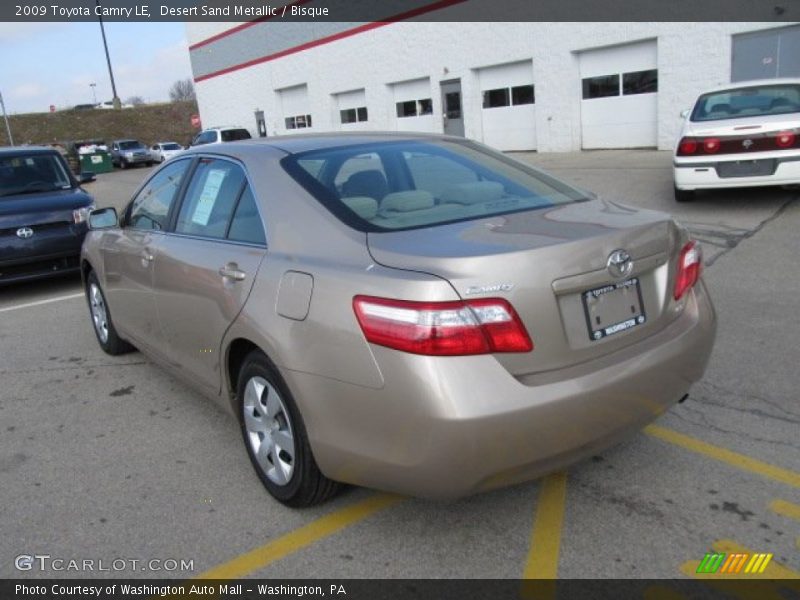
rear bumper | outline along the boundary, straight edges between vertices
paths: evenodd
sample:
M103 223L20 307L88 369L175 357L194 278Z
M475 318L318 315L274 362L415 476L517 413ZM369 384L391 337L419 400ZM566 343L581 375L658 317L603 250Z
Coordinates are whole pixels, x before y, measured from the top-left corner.
M750 187L781 185L790 185L800 183L800 155L777 158L777 165L773 174L768 175L745 177L719 177L717 167L720 163L729 162L736 162L737 159L699 162L687 162L676 158L674 162L674 173L675 185L678 189L685 190ZM743 160L751 157L743 156L738 159Z
M317 463L327 476L340 481L422 497L452 498L536 478L593 454L637 432L686 394L691 384L701 378L712 349L716 327L714 309L702 283L696 286L681 315L663 330L630 347L587 364L525 378L514 378L491 356L436 358L405 354L374 346L373 350L387 382L382 390L369 389L305 373L289 372L284 374L303 414Z

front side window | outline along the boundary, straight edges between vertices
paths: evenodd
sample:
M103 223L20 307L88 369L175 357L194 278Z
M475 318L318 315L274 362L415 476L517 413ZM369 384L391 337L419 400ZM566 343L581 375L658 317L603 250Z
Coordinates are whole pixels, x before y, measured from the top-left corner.
M360 231L387 231L416 228L548 207L585 199L583 194L556 180L504 156L466 141L404 141L375 143L310 151L287 156L280 162L288 173L341 221Z
M180 209L175 229L175 233L221 239L225 238L228 226L246 179L242 167L234 163L225 160L202 158L198 163L188 187L185 197Z
M800 85L794 84L768 84L763 86L732 89L701 95L692 111L691 121L708 121L737 118L793 113L800 112Z
M128 211L128 216L125 220L126 226L130 228L161 231L167 228L170 210L174 202L182 181L190 162L184 159L169 163L167 166L157 172L140 191L133 200Z

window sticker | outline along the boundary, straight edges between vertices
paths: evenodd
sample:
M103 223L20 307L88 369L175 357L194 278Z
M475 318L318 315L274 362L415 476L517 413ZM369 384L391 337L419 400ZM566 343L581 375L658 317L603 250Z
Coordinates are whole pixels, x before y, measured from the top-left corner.
M204 226L208 224L209 219L220 190L223 181L228 171L225 169L210 169L205 180L204 185L191 219L193 223Z

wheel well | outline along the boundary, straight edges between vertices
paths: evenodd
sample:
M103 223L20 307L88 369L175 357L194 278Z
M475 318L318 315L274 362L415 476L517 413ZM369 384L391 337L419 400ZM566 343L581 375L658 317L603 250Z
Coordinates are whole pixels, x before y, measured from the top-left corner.
M234 396L237 392L238 376L245 359L253 350L261 350L257 345L246 339L242 338L238 338L231 343L228 350L227 359L227 370L229 378L230 390Z
M80 268L83 281L85 282L89 274L93 269L90 263L86 260L82 260Z

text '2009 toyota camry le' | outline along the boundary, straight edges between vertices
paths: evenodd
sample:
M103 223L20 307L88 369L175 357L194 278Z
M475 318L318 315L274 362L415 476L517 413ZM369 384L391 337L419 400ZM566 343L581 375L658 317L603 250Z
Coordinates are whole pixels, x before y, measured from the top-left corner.
M93 211L81 259L92 321L101 347L113 355L136 347L237 415L249 457L269 493L286 504L301 506L323 501L343 482L426 497L452 498L538 477L597 452L635 432L683 397L704 372L715 337L715 314L701 277L702 250L670 216L588 196L548 175L473 142L441 136L386 134L339 134L274 138L192 149L164 164L142 185L118 219L112 208Z

